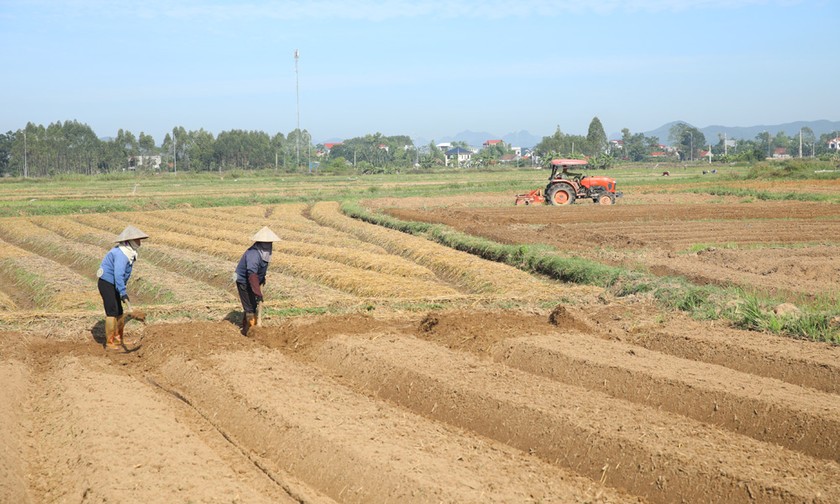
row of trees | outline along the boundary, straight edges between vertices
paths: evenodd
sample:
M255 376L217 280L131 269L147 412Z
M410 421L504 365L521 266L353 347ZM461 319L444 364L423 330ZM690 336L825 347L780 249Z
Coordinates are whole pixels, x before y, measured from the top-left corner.
M445 165L444 154L432 141L428 149L415 147L408 135L387 136L377 133L347 140L327 150L324 145L312 143L311 135L305 130L295 130L285 135L278 133L272 136L264 132L239 130L223 131L216 136L203 129L189 131L180 126L167 133L158 147L153 137L142 132L136 137L132 132L120 129L115 138L99 139L89 126L75 121L66 121L45 126L28 123L24 129L0 134L0 176L48 176L62 174L90 174L152 169L147 156L161 156L161 169L168 171L225 171L237 169L273 169L285 172L381 173L416 166L431 167Z
M610 146L605 132L599 119L595 116L590 123L587 135L569 135L562 132L559 125L553 135L545 137L534 147L534 151L538 156L555 155L572 158L584 156L593 158L610 151Z
M829 147L829 142L837 134L827 133L817 137L811 128L803 127L798 135L792 137L781 131L773 135L766 131L758 134L754 139L727 139L723 134L719 135L716 142L707 141L704 134L692 126L682 123L677 123L671 128L669 137L672 146L676 147L681 160L695 160L711 152L713 161L723 162L744 161L756 161L775 156L778 150L782 156L799 157L814 157L834 154Z
M407 168L424 163L428 166L433 166L435 162L430 160L430 153L421 153L414 145L410 137L404 135L388 136L377 133L349 139L333 146L328 150L321 145L316 146L324 162L318 169L323 172L340 173L353 171L359 173L382 173ZM442 154L438 148L436 152L431 154L436 159L443 160Z
M126 130L119 130L115 138L99 139L89 126L76 121L55 122L46 126L28 123L24 129L0 134L0 176L47 176L61 174L88 174L116 172L131 169L150 169L150 164L137 165L131 161L141 156L161 156L164 169L194 171L275 167L290 171L309 168L313 153L310 134L306 131L294 130L286 136L280 133L270 136L265 132L236 130L221 132L217 137L204 130L188 131L181 127L173 128L158 147L153 137L142 132L137 136Z
M163 171L219 171L237 169L271 168L285 172L378 173L417 167L429 169L445 165L445 154L432 142L427 146L415 147L408 135L385 136L380 133L350 139L326 149L323 145L314 145L307 130L294 130L287 135L243 130L223 131L216 136L202 129L191 132L180 126L167 133L159 146L153 137L142 132L136 136L129 131L119 130L115 138L99 139L89 126L75 121L65 121L42 126L28 123L24 129L0 135L0 176L48 176L60 174L97 174L137 169L148 170L152 165L131 163L140 156L161 156ZM676 123L669 132L670 148L664 154L684 161L700 159L710 148L715 162L752 161L771 157L777 148L783 148L792 156L805 156L819 156L827 153L830 133L817 138L811 128L803 128L801 136L789 137L783 132L772 135L765 131L752 140L728 140L721 137L712 145L699 129L684 123ZM596 116L591 122L586 136L564 134L558 126L554 134L543 138L533 150L536 158L555 157L590 157L595 167L608 167L617 159L643 161L662 151L659 139L623 129L620 143L614 146L608 140L600 120ZM473 156L472 166L489 166L511 152L509 144L501 143L486 147ZM453 146L470 147L454 141Z
M623 129L620 143L613 146L607 141L600 121L596 116L590 123L588 135L565 135L558 127L554 134L543 138L534 150L538 156L575 157L590 157L595 167L607 167L616 159L643 161L663 157L685 161L698 160L711 153L714 162L758 161L775 155L778 148L786 155L793 157L816 157L837 154L829 149L829 140L836 137L838 133L825 133L818 138L810 128L803 127L799 136L791 137L782 132L772 135L766 131L759 134L753 139L728 139L720 134L715 143L708 142L703 133L697 128L682 122L674 124L669 131L669 148L661 145L659 138L654 136L648 137L641 133L633 133L627 128Z

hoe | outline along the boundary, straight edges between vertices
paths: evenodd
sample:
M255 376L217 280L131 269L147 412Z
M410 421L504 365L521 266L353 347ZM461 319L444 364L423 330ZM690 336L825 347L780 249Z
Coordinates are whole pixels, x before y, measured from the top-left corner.
M549 163L552 169L548 184L544 189L538 189L522 194L516 195L515 205L529 205L536 204L565 205L573 204L577 199L590 199L594 202L603 205L613 205L618 197L622 196L622 192L616 192L616 179L604 176L590 176L579 173L572 173L567 170L571 166L587 167L588 161L576 159L554 159Z

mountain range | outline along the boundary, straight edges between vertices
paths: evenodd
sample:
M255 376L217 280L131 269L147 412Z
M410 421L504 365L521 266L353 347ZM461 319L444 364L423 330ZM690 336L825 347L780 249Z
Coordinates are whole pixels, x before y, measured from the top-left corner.
M728 140L736 139L751 140L763 132L768 132L773 136L782 131L788 136L793 137L798 135L801 128L809 127L818 138L823 134L836 132L840 137L840 121L817 120L815 121L797 121L788 123L772 125L738 126L726 126L714 125L696 128L704 134L707 142L717 143L720 135L725 135ZM449 137L443 137L435 143L462 141L473 147L481 147L484 142L491 139L500 139L512 146L527 148L535 146L542 140L543 136L550 136L553 132L540 136L534 135L525 130L499 135L495 133L483 132L475 132L466 130ZM696 127L685 121L674 121L665 124L653 130L642 132L645 136L659 138L660 143L669 144L670 128L680 122ZM415 145L427 145L431 140L413 139ZM621 133L612 133L607 136L611 139L621 139Z

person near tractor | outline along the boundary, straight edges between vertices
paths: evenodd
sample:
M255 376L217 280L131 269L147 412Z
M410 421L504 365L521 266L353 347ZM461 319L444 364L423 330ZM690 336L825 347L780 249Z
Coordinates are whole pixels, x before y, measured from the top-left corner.
M265 284L267 271L272 253L273 243L281 240L269 227L264 227L250 238L254 243L243 254L235 270L236 284L243 311L242 328L242 334L247 335L250 329L257 324L257 315L260 305L263 301L263 295L262 288Z
M123 340L125 321L125 314L121 303L129 301L126 286L132 273L133 265L138 257L138 251L141 247L142 241L150 237L134 226L128 225L113 241L117 244L110 249L103 259L97 272L98 282L98 289L103 301L106 316L105 323L106 348L114 350L123 347Z

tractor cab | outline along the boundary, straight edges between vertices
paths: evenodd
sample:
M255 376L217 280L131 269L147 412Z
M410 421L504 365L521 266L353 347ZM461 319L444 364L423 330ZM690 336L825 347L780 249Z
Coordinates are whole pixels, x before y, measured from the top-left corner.
M588 161L577 159L552 159L549 164L551 167L551 174L549 177L549 186L552 182L560 179L578 182L586 175L580 173L572 172L568 171L570 167L586 168L588 165Z

